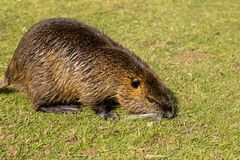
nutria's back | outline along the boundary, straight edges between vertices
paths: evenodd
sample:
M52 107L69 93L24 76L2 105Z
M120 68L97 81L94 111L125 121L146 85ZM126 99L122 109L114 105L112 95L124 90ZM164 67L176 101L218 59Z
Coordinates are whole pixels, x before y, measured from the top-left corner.
M55 105L67 105L79 102L92 107L97 112L106 112L113 101L121 105L131 112L138 113L153 113L160 114L166 117L170 117L170 112L172 116L172 107L163 85L156 74L150 68L147 64L134 54L96 29L75 20L63 18L57 18L42 21L34 25L25 35L20 42L13 56L5 76L9 84L14 84L26 92L30 97L36 110L41 110L43 107L45 112L50 108L60 108Z
M135 65L146 67L148 66L136 56L128 50L119 44L115 42L105 35L96 29L88 26L80 22L71 19L61 18L56 19L51 19L40 22L34 25L26 34L19 44L17 48L13 57L13 61L18 64L17 69L22 70L25 65L32 62L41 62L42 58L63 58L65 62L71 64L79 61L88 63L95 59L101 60L106 62L98 64L102 65L106 65L111 62L115 62L118 61L116 67L121 63L122 67L126 67L127 70L133 64L134 64L133 68L140 68ZM111 50L115 50L119 53L112 54ZM114 68L114 64L111 64L110 67ZM55 52L52 54L50 53Z

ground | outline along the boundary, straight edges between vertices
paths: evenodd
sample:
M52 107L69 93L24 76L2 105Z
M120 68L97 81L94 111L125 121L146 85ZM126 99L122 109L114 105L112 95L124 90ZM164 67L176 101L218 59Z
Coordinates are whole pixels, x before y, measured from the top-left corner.
M90 111L85 110L75 115L38 113L33 111L30 101L26 95L12 90L5 90L0 92L0 159L111 159L240 159L240 42L240 2L236 0L209 0L205 1L185 0L176 1L154 0L150 1L138 0L131 0L115 1L109 0L77 1L51 0L47 1L39 0L18 0L14 1L0 0L0 77L2 77L12 55L20 39L29 27L40 20L52 17L69 17L77 19L96 27L137 54L153 68L177 98L179 114L172 120L127 120L123 118L115 121L107 121L103 120ZM127 116L125 112L121 109L117 110L121 117Z

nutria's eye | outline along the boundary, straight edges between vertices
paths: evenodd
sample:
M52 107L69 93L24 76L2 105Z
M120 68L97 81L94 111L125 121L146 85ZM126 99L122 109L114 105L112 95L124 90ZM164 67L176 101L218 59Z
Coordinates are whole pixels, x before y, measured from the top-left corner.
M138 80L134 80L131 84L133 88L138 88L140 85L140 81Z

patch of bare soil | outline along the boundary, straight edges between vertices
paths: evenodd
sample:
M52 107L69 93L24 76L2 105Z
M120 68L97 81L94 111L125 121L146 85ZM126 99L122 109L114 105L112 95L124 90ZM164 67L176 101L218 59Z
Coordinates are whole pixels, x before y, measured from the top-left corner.
M191 53L178 55L174 57L174 61L177 62L195 62L208 58L213 56L209 53L202 51L197 51L193 53Z
M236 69L240 70L240 63L236 63L238 64L234 64L231 66L235 69Z
M90 148L88 149L87 149L82 152L82 156L85 157L95 157L97 155L97 151L96 148Z
M67 139L66 144L72 146L77 145L77 146L81 144L79 140L76 139L78 138L72 138L68 140Z
M16 147L10 146L8 149L9 154L14 155L18 154L17 153L17 149L15 148Z

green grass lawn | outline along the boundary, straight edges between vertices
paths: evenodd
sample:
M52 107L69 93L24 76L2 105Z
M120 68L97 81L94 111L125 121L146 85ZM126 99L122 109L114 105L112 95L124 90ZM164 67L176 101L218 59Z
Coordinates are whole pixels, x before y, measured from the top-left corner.
M178 107L179 111L178 116L171 120L127 120L123 118L116 121L107 121L103 120L90 111L86 110L74 115L47 114L34 112L30 101L26 95L8 90L0 93L0 159L144 159L240 159L240 1L234 0L179 0L153 0L149 1L143 0L126 0L120 1L104 0L82 0L77 1L51 0L47 1L41 0L18 0L14 1L0 0L0 77L2 77L10 59L19 41L28 28L39 20L52 17L69 17L84 21L88 24L96 27L137 54L144 60L148 62L174 93L179 103ZM120 109L116 111L123 117L127 115Z

